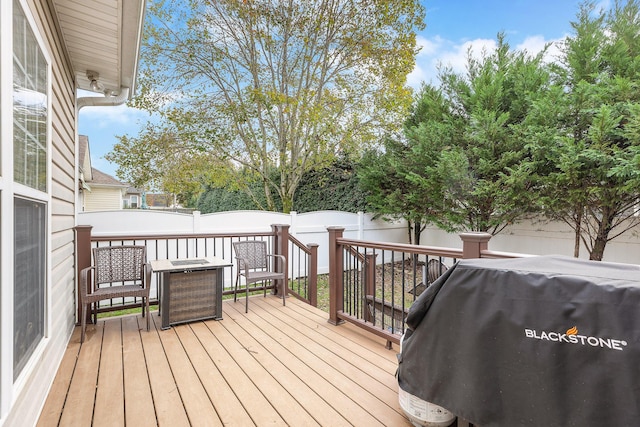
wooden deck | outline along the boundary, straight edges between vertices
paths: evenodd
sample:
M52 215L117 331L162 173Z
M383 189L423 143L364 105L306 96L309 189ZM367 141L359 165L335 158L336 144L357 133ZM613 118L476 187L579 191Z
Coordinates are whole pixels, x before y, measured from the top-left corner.
M285 308L278 298L257 296L251 299L248 315L244 313L244 300L223 302L224 319L220 321L203 321L177 326L162 332L157 313L152 314L152 331L147 333L141 315L112 318L87 327L87 339L81 347L79 328L75 330L37 426L215 426L219 425L240 426L258 425L325 426L411 426L398 406L396 374L396 350L385 350L385 341L347 324L336 327L327 323L328 314L289 297Z

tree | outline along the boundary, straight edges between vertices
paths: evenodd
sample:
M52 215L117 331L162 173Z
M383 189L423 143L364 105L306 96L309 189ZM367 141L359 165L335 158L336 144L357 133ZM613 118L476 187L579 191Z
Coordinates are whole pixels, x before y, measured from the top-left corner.
M176 132L171 132L150 122L145 128L144 137L132 138L125 136L120 136L112 151L104 155L106 159L118 165L116 173L119 178L128 182L135 187L160 191L170 194L174 194L180 202L187 205L199 196L205 186L225 179L219 172L214 177L213 172L217 170L226 170L221 160L180 139Z
M388 219L404 218L407 222L409 230L409 241L419 245L421 234L429 223L439 223L443 209L443 189L436 171L436 161L451 130L447 121L451 107L439 89L429 85L424 85L415 97L410 113L404 124L404 134L396 138L387 138L382 150L369 152L364 156L359 169L361 184L369 195L367 200L377 214Z
M252 179L261 179L267 209L275 209L273 194L280 198L285 213L293 208L295 192L305 172L328 163L338 153L356 151L396 127L410 102L410 92L404 85L408 73L412 70L416 51L415 30L423 27L424 10L418 0L312 0L308 1L280 0L202 0L176 1L169 0L151 3L145 41L141 54L143 66L135 106L159 114L171 132L177 132L176 141L187 141L198 150L224 161L228 174L238 181L250 170ZM145 146L156 141L143 135L134 141ZM273 170L280 172L277 181L272 178Z
M358 176L361 187L367 195L367 203L372 209L376 216L389 220L393 220L402 218L407 221L409 241L420 245L420 235L428 223L427 214L429 210L428 200L424 199L421 194L415 192L416 187L412 185L408 178L410 165L404 162L410 162L409 147L398 139L386 138L383 150L373 150L366 152L360 162L358 169Z
M541 204L548 217L564 221L573 228L576 235L574 255L579 256L580 240L584 243L592 260L601 260L607 242L638 225L639 170L640 135L638 131L640 104L640 82L637 77L640 66L640 18L638 2L630 1L625 4L617 2L609 14L597 12L595 2L582 3L576 22L571 23L575 33L566 39L555 75L555 85L548 93L548 97L536 105L536 114L532 115L531 147L536 171L540 177Z
M340 157L329 165L320 169L308 171L302 178L296 192L296 211L300 213L327 210L336 210L356 213L360 211L367 211L366 194L360 186L356 170L357 164L353 159Z
M440 87L425 86L418 97L414 115L405 125L405 135L411 148L408 152L415 162L423 167L408 176L413 184L425 195L424 202L429 204L431 221L449 232L480 231L496 234L533 210L532 183L527 172L519 166L529 153L522 137L522 127L534 101L548 85L548 74L542 65L542 53L533 57L522 51L512 51L504 39L504 34L498 34L498 44L494 53L482 52L480 59L475 59L469 50L467 58L467 72L465 76L447 68L440 69Z

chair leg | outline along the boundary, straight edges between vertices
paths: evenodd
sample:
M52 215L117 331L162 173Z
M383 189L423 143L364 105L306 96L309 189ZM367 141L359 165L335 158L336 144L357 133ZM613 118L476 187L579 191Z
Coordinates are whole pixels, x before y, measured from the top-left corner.
M236 278L234 290L234 304L237 300L237 291L239 279L239 275L237 275Z
M245 313L248 313L249 295L249 281L247 281L246 284L246 288L245 309Z
M81 341L79 342L83 343L85 339L86 318L87 312L87 304L82 304L81 325Z
M282 284L282 298L283 306L287 305L286 304L286 298L287 290L286 292L287 286L283 279Z
M150 330L150 318L149 301L149 297L145 297L147 298L143 298L145 302L145 307L143 307L143 313L146 309L146 316L147 328L147 332L151 331Z

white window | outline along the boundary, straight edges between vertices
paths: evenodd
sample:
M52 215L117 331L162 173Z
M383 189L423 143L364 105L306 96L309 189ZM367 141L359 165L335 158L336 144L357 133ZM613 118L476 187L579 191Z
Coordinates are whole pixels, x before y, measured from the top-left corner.
M13 77L14 99L13 105L14 181L40 191L46 191L47 177L47 118L48 64L38 44L26 18L17 0L14 4L13 39L14 48Z
M14 378L15 380L40 341L44 336L44 328L46 269L46 204L39 202L17 197L14 200L14 235L15 239L14 248Z
M48 197L47 192L48 174L48 121L49 65L19 1L14 0L13 5L13 180L16 184L13 191L14 219L14 233L13 260L14 264L13 315L13 375L15 380L20 374L44 336L45 330L45 302L47 283L47 239Z
M130 207L133 208L138 208L138 196L136 195L131 195L130 198Z

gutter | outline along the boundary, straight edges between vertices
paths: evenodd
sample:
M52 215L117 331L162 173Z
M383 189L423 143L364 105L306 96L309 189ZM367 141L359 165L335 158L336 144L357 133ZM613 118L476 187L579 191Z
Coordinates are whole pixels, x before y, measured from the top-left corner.
M127 101L129 94L129 87L121 87L120 91L117 95L113 96L105 94L105 96L99 97L82 97L77 99L77 107L78 111L82 108L88 106L118 106L123 104Z

